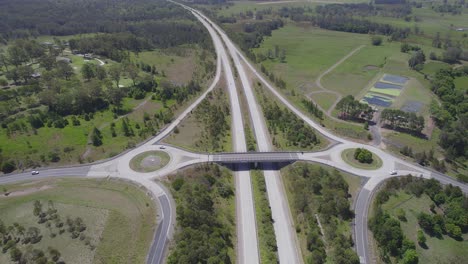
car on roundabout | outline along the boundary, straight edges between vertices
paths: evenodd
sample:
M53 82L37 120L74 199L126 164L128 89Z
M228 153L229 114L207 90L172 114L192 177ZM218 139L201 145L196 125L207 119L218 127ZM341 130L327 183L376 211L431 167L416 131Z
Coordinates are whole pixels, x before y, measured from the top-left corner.
M38 175L39 173L39 171L35 170L34 170L30 173L33 175Z

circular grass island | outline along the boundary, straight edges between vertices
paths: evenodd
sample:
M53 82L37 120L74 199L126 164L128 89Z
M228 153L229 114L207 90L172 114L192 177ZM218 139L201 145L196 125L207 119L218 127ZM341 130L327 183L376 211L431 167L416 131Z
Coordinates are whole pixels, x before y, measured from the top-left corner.
M352 166L356 168L370 170L375 170L379 168L383 165L383 163L379 156L365 149L364 150L369 152L372 156L372 160L370 163L364 162L362 162L355 158L355 155L357 148L353 148L349 149L345 149L341 154L342 159L347 163Z
M166 152L160 151L148 151L139 154L133 158L130 162L130 168L135 171L140 172L152 172L158 170L162 168L168 164L170 160L170 156Z

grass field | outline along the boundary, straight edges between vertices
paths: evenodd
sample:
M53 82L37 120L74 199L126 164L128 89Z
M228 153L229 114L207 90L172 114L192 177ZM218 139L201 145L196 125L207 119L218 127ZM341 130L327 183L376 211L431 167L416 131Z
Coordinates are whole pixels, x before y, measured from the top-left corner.
M130 162L130 168L136 171L141 172L150 172L155 171L162 168L167 165L170 160L170 156L165 152L161 151L149 151L140 154L134 157ZM146 159L152 159L152 158L156 160L153 162L147 162Z
M280 63L275 60L267 60L262 62L268 71L273 71L275 75L284 79L288 87L296 89L299 92L305 94L318 89L315 85L315 80L319 74L330 67L343 57L360 45L369 43L369 37L365 35L323 30L309 26L298 26L291 24L287 24L286 26L273 32L271 37L266 37L260 48L254 50L255 53L266 53L269 49L274 50L274 46L278 45L280 49L285 49L286 55L286 63Z
M370 170L374 170L379 168L381 167L383 163L381 159L376 155L372 152L372 159L373 159L372 163L368 164L369 163L361 163L354 158L354 153L356 149L347 149L342 152L341 156L345 162L349 164L354 167L362 169Z
M421 72L428 75L433 75L438 71L441 69L449 68L452 67L448 64L443 62L435 61L430 61L425 63L422 71Z
M426 250L417 244L417 232L420 228L417 221L417 214L420 212L424 212L428 213L430 210L430 206L433 202L425 193L419 198L413 196L403 191L399 191L396 196L391 196L389 200L382 206L383 209L388 211L393 217L397 218L397 210L404 209L407 221L405 222L400 222L403 231L408 238L416 243L416 250L419 256L419 263L450 263L451 258L458 257L465 260L468 256L468 251L466 250L468 246L468 235L464 234L464 241L458 241L445 235L440 239L426 235L427 240L426 244L428 248Z
M316 93L311 94L307 97L309 97L317 104L325 110L323 111L328 111L337 99L337 95L333 94L334 93L322 92L318 92Z
M53 179L28 183L3 186L11 192L10 197L0 196L0 217L8 226L16 222L26 227L38 227L43 237L39 243L32 246L45 251L50 246L57 249L66 263L144 263L154 233L156 220L156 212L153 202L143 191L136 187L126 183L104 179L96 180L68 179ZM55 227L49 230L44 224L40 225L33 214L33 203L36 199L42 202L47 209L47 200L52 200L63 222L68 215L72 218L81 217L87 228L84 232L96 249L92 250L79 239L71 239L70 233L66 232L51 239L49 235ZM12 263L8 254L0 254L0 263Z
M384 94L385 95L389 95L395 97L399 96L401 92L401 89L383 89L372 87L369 91L376 93Z

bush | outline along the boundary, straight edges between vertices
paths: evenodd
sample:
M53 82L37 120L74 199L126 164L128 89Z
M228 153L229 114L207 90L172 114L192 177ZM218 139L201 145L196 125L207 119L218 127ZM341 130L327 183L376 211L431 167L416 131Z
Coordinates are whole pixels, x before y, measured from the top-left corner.
M381 36L373 36L372 35L371 40L372 45L376 46L380 46L381 45L383 40Z

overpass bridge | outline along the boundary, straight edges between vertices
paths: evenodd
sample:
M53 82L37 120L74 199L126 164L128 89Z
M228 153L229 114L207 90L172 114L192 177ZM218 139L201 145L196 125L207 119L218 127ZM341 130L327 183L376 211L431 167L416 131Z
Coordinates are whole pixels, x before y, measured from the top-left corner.
M275 163L292 162L296 161L300 159L301 152L239 152L237 153L229 153L209 154L208 160L211 162L224 163Z

